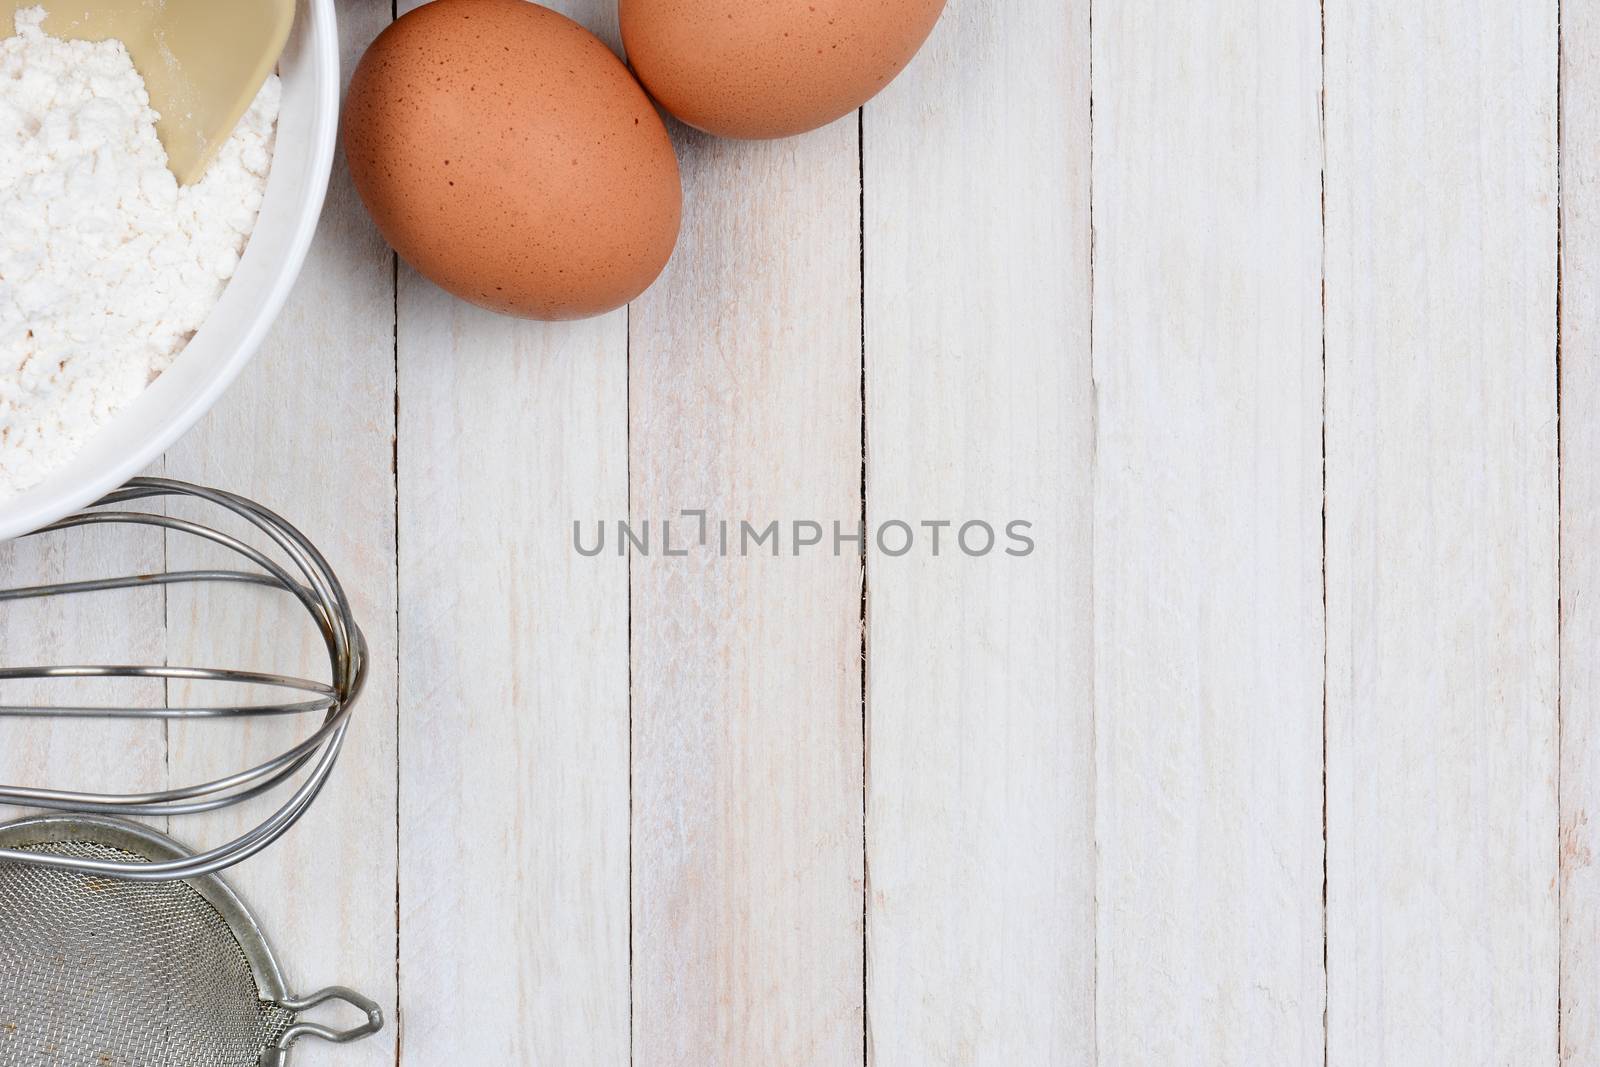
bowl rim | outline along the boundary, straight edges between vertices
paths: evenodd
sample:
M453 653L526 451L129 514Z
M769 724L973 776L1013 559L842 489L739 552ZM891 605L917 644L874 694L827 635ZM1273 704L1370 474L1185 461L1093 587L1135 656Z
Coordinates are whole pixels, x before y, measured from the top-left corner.
M334 0L306 0L313 31L305 35L310 66L329 75L320 79L315 98L314 123L321 134L311 146L308 170L312 177L311 192L299 206L281 267L250 313L240 340L217 364L205 384L161 422L161 427L140 445L92 477L15 510L0 503L0 543L39 530L99 500L149 466L208 412L256 353L297 282L316 231L328 191L337 143L340 88L340 59L338 31Z

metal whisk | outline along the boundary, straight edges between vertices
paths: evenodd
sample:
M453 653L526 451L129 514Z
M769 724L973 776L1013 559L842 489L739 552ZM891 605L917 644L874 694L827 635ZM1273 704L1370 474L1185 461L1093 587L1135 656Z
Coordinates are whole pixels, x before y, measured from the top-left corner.
M278 674L206 667L107 665L0 666L0 682L76 679L155 679L269 687L294 693L300 699L263 703L230 703L158 708L62 705L0 705L0 719L149 720L240 719L268 716L322 715L316 731L269 760L219 779L142 794L112 794L0 785L0 804L77 813L141 817L179 817L215 811L269 794L285 795L280 805L260 823L232 841L195 855L145 862L0 848L0 861L150 882L195 878L232 866L274 843L305 813L326 783L339 756L366 671L367 649L342 587L323 556L298 530L268 509L231 493L175 481L140 477L90 507L29 536L41 536L76 527L119 525L156 527L223 547L252 566L253 570L192 570L69 582L0 591L0 611L9 601L186 583L238 583L279 589L293 596L316 623L325 644L332 675L329 683ZM137 502L172 497L199 501L244 520L267 537L278 551L271 555L207 524L136 508Z

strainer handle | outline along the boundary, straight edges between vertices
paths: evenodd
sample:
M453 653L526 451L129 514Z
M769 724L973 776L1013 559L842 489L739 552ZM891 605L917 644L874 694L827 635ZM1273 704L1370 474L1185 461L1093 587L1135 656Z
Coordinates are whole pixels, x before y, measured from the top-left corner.
M344 1030L336 1030L318 1023L297 1021L282 1034L275 1046L266 1050L262 1056L260 1067L282 1067L292 1045L302 1037L313 1037L333 1043L344 1043L367 1037L380 1031L384 1023L383 1011L376 1002L346 987L334 986L303 997L285 999L278 1002L279 1006L297 1015L331 1001L342 1001L364 1012L367 1020L358 1026Z

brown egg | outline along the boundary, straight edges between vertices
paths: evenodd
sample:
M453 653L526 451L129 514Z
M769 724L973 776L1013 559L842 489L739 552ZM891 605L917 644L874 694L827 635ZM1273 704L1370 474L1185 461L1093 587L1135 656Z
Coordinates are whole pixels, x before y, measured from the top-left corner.
M854 111L882 89L908 64L936 24L946 0L620 0L619 8L624 44L630 65L657 101L682 121L713 134L741 138L774 138L815 129Z
M640 294L662 272L676 241L682 210L680 176L671 141L654 107L628 71L606 46L573 20L525 0L436 0L405 15L378 36L354 72L344 110L344 144L355 186L382 234L405 260L446 291L492 310L539 319L579 318L613 310Z

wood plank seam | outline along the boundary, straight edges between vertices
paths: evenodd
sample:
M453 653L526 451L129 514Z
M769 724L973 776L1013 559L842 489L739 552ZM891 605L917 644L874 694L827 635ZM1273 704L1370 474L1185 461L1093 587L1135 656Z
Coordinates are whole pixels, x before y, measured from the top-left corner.
M868 517L868 479L867 334L865 124L866 108L857 108L858 231L859 253L858 269L859 297L860 372L859 389L860 417L859 521L863 536L860 551L860 672L862 907L861 928L861 994L862 1016L861 1067L870 1067L870 903L871 881L869 808L870 754L871 749L869 695L870 667L869 631L870 581L869 559L865 541Z
M1327 94L1327 27L1326 0L1319 0L1319 95L1318 104L1319 142L1319 280L1320 466L1320 567L1321 621L1323 644L1321 662L1321 821L1322 845L1320 898L1322 931L1322 1067L1329 1066L1329 976L1328 760L1329 718L1328 503L1327 452L1328 426L1327 203L1328 165Z
M402 966L404 927L402 920L402 887L405 839L401 804L404 760L403 699L403 643L406 635L403 627L401 566L402 554L402 525L399 433L401 400L400 347L399 255L390 251L390 279L393 329L392 342L393 377L393 430L391 464L394 498L395 609L394 614L395 651L394 673L395 697L394 705L395 755L394 783L395 793L394 975L395 979L394 1025L394 1066L403 1067L405 1027ZM398 0L391 0L391 22L398 18Z
M635 834L637 815L635 804L635 758L634 623L634 580L633 559L630 552L625 563L626 598L627 706L627 905L628 1015L628 1051L630 1067L637 1062L637 1041L635 1017L636 997L635 928ZM625 447L624 470L626 515L633 516L633 407L632 384L633 360L633 302L624 309L624 437Z
M1555 172L1554 227L1555 232L1554 385L1556 475L1555 628L1556 639L1555 676L1555 765L1553 769L1558 810L1554 845L1556 870L1555 897L1557 960L1555 987L1557 1063L1566 1063L1567 1051L1564 1023L1565 969L1562 963L1565 957L1565 875L1563 832L1566 805L1563 784L1563 757L1565 737L1563 598L1564 589L1563 504L1562 363L1563 259L1564 239L1563 208L1564 176L1564 47L1563 0L1555 0Z
M1091 915L1090 1019L1092 1026L1089 1049L1093 1064L1100 1064L1101 999L1100 994L1100 924L1101 844L1099 834L1099 781L1097 692L1098 622L1097 568L1093 565L1098 549L1098 524L1095 517L1099 481L1092 475L1098 464L1100 404L1096 358L1096 279L1098 236L1094 225L1097 199L1095 147L1096 143L1095 80L1094 65L1096 0L1086 0L1087 47L1087 223L1088 231L1087 294L1089 309L1086 333L1089 406L1089 477L1088 498L1090 513L1088 543L1091 562L1088 571L1089 657L1088 685L1089 691L1088 744L1091 755L1088 771L1089 820L1092 828Z

